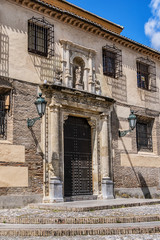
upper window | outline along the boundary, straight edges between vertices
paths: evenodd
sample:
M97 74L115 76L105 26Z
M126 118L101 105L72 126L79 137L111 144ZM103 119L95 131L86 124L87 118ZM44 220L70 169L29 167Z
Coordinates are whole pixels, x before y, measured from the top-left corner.
M117 49L115 46L111 46L107 45L102 49L103 53L103 74L111 77L116 78L120 77L122 74L122 59L121 50Z
M140 123L138 120L136 128L137 132L137 147L138 151L152 151L152 124L151 120L150 122L144 122L140 121Z
M53 25L52 25L45 20L43 19L38 19L33 17L33 18L28 21L28 51L36 54L39 55L47 57L50 55L53 56L54 54L54 45L53 47L54 39L54 32Z
M148 91L149 87L149 66L145 64L138 62L137 63L137 84L139 88L147 89Z
M107 51L104 48L103 51L103 71L104 75L111 76L111 77L115 77L115 57L116 57L115 53Z
M137 61L137 85L138 87L143 89L152 91L156 91L156 72L155 63L147 58L148 59L142 58L138 58Z

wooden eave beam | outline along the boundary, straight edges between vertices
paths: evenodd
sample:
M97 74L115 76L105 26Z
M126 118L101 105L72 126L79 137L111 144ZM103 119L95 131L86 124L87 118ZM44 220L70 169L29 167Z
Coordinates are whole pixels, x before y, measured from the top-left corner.
M34 10L38 10L39 6L38 4L34 4L34 6L32 6L33 11Z
M31 8L32 7L35 5L33 2L29 2L27 5L27 7Z
M45 9L44 12L44 14L50 15L51 12L53 12L49 9Z
M30 0L23 0L22 3L23 6L27 6L28 8L28 4L32 3L28 1Z

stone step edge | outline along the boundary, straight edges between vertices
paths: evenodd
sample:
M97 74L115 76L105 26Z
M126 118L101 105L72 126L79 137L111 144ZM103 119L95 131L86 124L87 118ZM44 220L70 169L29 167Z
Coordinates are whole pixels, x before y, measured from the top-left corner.
M158 201L150 202L143 202L131 203L119 204L105 205L97 206L85 207L81 207L59 206L52 204L53 205L49 204L49 206L46 202L46 204L29 204L28 207L32 209L48 210L57 211L65 211L82 212L93 211L98 210L113 209L120 208L133 207L142 206L153 205L160 204L160 200L156 200Z
M129 234L147 234L160 233L160 228L159 226L153 227L125 227L113 228L115 227L105 228L87 229L61 229L42 229L44 230L38 229L3 229L0 230L0 236L17 237L15 236L24 237L43 236L47 237L48 236L64 236L91 235L117 235L124 234L122 235Z
M53 217L54 218L42 217L17 217L12 217L14 218L8 217L0 217L0 223L20 224L94 224L113 223L128 223L145 222L149 222L160 221L160 215L152 215L148 216L138 216L118 217L108 217L110 216L102 217L77 217L79 218L71 217L61 217L57 218Z

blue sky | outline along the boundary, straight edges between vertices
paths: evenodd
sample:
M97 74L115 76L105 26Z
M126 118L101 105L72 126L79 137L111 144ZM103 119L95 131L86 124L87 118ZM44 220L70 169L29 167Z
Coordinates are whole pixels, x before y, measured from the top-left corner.
M122 26L125 28L122 32L122 35L150 47L160 50L160 0L66 0L69 2L74 4L95 14Z

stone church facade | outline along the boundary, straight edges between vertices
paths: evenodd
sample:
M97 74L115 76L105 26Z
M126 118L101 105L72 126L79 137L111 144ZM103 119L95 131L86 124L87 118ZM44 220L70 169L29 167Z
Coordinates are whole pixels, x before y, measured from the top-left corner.
M0 136L0 207L12 207L25 205L32 202L50 202L90 199L110 199L117 196L124 197L139 197L148 198L160 196L160 141L159 136L160 126L159 113L160 109L159 92L160 64L160 52L126 38L120 35L123 27L88 12L63 0L1 0L0 9ZM27 120L38 116L34 103L40 91L47 102L46 110L44 116L31 127L27 127ZM132 109L137 119L136 127L122 138L118 131L129 130L128 118Z

